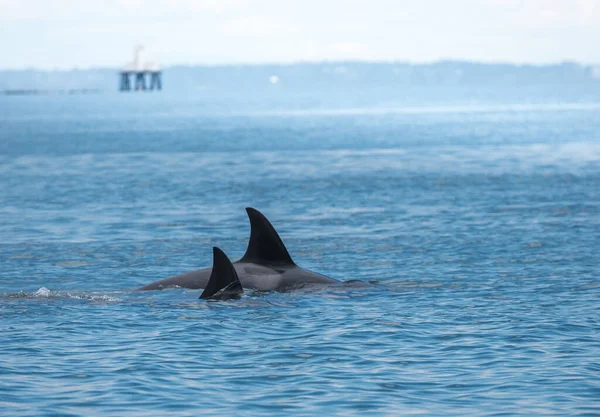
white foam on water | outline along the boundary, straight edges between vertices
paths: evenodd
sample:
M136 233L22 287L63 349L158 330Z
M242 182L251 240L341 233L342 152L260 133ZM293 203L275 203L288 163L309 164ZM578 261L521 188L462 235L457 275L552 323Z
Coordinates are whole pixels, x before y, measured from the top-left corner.
M33 297L43 297L47 298L51 296L52 295L52 291L45 287L40 287L33 295Z
M122 301L122 299L104 294L98 295L81 294L63 293L56 292L49 289L45 287L40 287L36 292L32 293L27 293L21 290L19 293L9 294L5 295L9 298L64 298L71 299L95 301L112 302L118 302Z

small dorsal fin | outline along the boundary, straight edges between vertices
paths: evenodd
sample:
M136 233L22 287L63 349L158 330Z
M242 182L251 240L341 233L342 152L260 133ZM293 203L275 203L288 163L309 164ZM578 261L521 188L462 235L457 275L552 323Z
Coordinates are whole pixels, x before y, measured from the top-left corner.
M252 262L261 264L274 265L294 264L294 263L281 239L267 218L257 210L249 207L246 210L248 214L251 226L251 233L248 247L246 252L239 262Z
M216 247L213 247L213 266L211 274L207 284L203 292L200 297L202 299L215 299L224 300L241 297L243 290L236 271L230 260L223 251Z

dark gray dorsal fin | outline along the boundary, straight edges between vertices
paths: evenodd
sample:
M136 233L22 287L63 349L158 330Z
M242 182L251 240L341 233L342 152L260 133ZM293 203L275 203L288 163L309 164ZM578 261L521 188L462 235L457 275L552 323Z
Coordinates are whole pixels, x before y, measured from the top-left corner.
M238 262L251 262L260 264L275 265L294 264L294 263L281 239L267 218L257 210L249 207L246 210L250 219L251 229L251 234L247 250L245 254Z
M230 260L223 251L216 247L213 247L213 266L211 274L206 287L200 297L202 299L218 299L223 300L241 297L243 290L236 271Z

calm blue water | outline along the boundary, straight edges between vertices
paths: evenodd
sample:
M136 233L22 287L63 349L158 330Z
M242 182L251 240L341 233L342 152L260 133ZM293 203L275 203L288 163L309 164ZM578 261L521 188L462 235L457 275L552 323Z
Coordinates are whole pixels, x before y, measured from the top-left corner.
M600 102L556 101L449 102L434 104L425 100L395 103L358 100L347 106L317 98L247 98L116 95L0 97L0 402L0 415L15 416L379 415L599 415L600 406ZM371 287L343 286L297 293L247 293L240 301L212 302L198 301L199 291L179 289L139 293L131 289L181 272L210 265L213 244L235 259L243 254L250 231L244 207L253 206L267 214L298 264L341 280L375 281Z

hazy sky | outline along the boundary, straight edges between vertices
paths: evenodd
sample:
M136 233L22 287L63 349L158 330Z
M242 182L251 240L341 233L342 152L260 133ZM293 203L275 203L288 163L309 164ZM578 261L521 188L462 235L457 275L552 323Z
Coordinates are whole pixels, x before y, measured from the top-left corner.
M419 62L451 58L484 61L543 63L568 60L600 64L600 0L314 0L0 0L0 68L82 68L98 66L121 66L131 59L131 50L136 43L145 44L148 57L154 58L164 65L183 64L250 63L355 59L366 60L395 60Z

